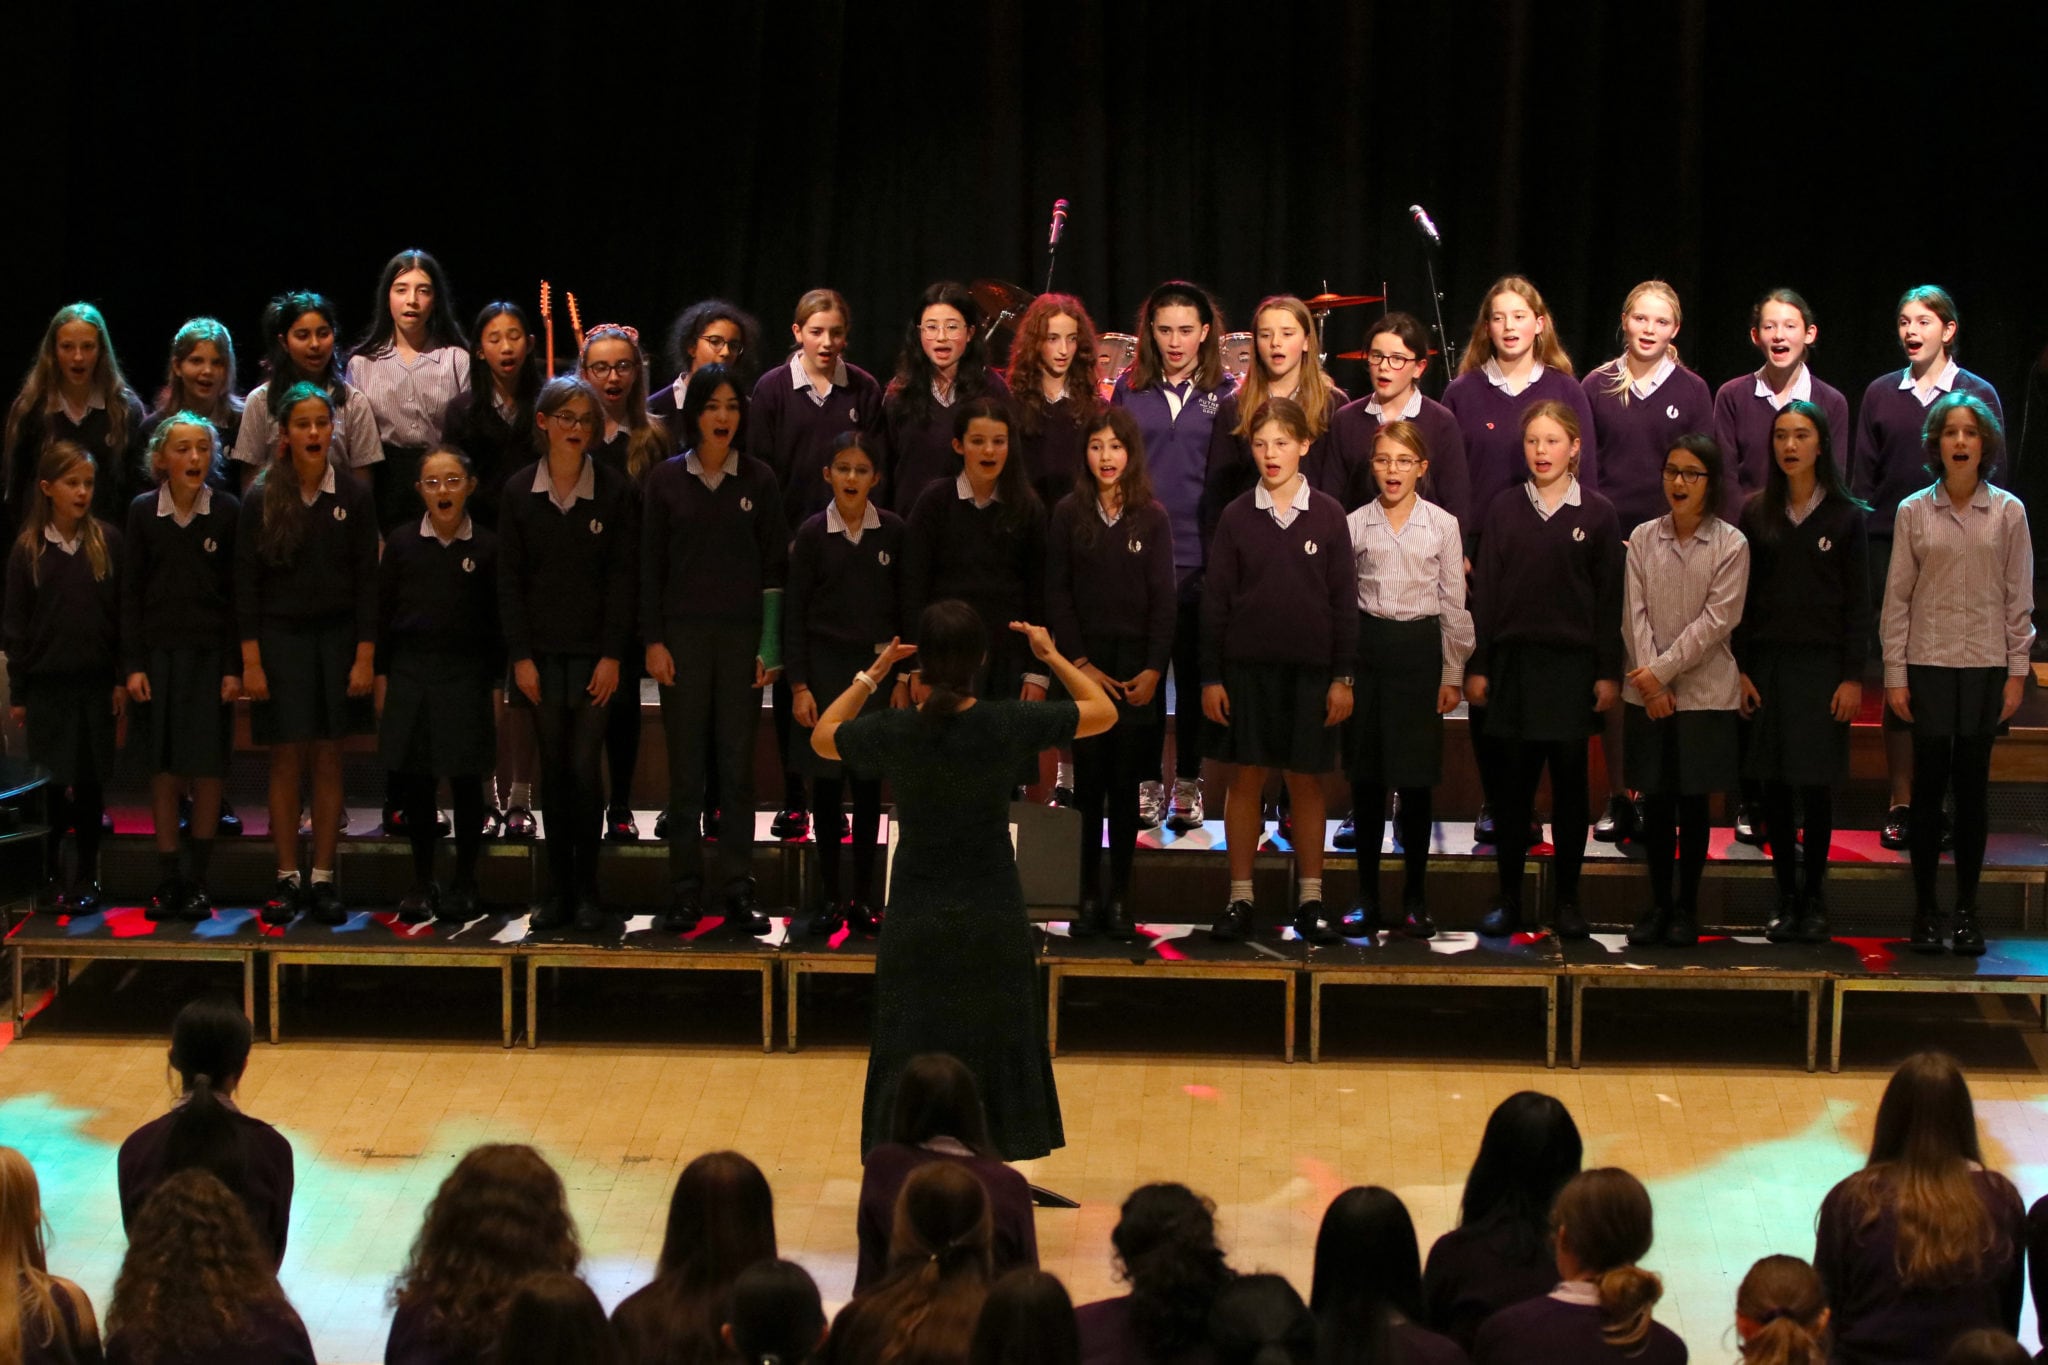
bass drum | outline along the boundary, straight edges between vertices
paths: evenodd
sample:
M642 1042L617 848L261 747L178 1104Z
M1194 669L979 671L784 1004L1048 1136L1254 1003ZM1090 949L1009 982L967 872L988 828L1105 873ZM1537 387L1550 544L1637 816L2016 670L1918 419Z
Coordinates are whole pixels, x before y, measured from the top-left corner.
M1106 402L1111 397L1115 382L1134 361L1138 342L1134 335L1110 332L1099 335L1096 362L1096 377L1101 395Z
M1248 332L1232 332L1224 335L1221 340L1222 361L1225 370L1241 385L1253 361L1254 341L1253 334Z

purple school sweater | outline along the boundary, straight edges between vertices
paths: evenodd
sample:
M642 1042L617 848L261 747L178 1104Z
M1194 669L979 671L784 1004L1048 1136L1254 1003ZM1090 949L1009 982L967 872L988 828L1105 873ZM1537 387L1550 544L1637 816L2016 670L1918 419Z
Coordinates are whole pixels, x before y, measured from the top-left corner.
M807 381L803 389L796 388L787 362L770 369L755 385L744 425L744 443L741 448L770 467L780 482L785 513L791 525L797 525L832 499L822 475L834 439L847 430L858 430L875 439L879 447L882 426L881 387L868 372L847 363L847 385L833 387L824 404L813 403Z
M790 534L772 472L762 461L735 452L729 456L716 490L687 468L687 456L674 456L651 469L646 482L641 519L639 616L642 644L662 643L683 628L710 621L738 624L758 623L762 619L764 591L783 589L786 583Z
M1646 1340L1631 1349L1608 1344L1603 1335L1605 1318L1598 1306L1565 1302L1546 1294L1503 1309L1480 1326L1473 1352L1474 1365L1596 1365L1600 1362L1634 1365L1685 1365L1690 1356L1682 1340L1668 1327L1652 1321Z
M1712 434L1723 455L1727 495L1721 515L1732 523L1737 519L1743 499L1763 486L1771 459L1770 428L1778 412L1769 399L1755 394L1756 372L1748 372L1724 383L1715 394ZM1810 371L1812 400L1828 417L1837 468L1846 469L1851 431L1849 409L1845 396Z
M1523 486L1499 491L1484 516L1472 595L1476 646L1467 666L1467 675L1488 673L1494 647L1519 643L1590 650L1597 658L1597 677L1618 680L1622 674L1623 550L1613 505L1580 484L1580 505L1561 504L1547 520L1539 516Z
M1860 406L1849 465L1850 487L1855 497L1869 505L1868 529L1871 536L1890 537L1899 502L1931 483L1922 433L1927 414L1935 399L1923 407L1912 388L1900 389L1899 384L1909 371L1903 369L1878 377L1866 390ZM1951 391L1973 394L1985 402L2003 423L2002 405L1993 385L1970 371L1959 369ZM1837 455L1844 450L1840 434L1835 435Z
M1711 431L1714 399L1702 377L1680 365L1646 398L1628 392L1626 402L1612 391L1622 360L1614 360L1590 373L1582 385L1592 415L1601 455L1597 490L1614 505L1624 538L1639 523L1661 517L1669 510L1662 487L1662 468L1673 441L1682 435Z
M1462 528L1473 525L1470 475L1463 433L1456 416L1440 403L1424 396L1413 422L1421 429L1431 465L1420 495L1457 517ZM1366 410L1372 395L1342 406L1333 419L1330 439L1338 458L1355 480L1345 499L1348 512L1379 496L1370 466L1374 441L1382 424L1379 415Z
M1576 413L1582 433L1578 475L1583 486L1598 490L1597 433L1584 391L1575 379L1560 370L1545 367L1543 374L1516 396L1492 384L1481 369L1461 375L1446 388L1442 403L1456 418L1462 433L1470 484L1469 505L1474 517L1458 516L1467 533L1467 557L1474 557L1475 533L1494 498L1503 489L1527 480L1520 423L1524 410L1538 402L1551 399L1568 404Z
M1224 661L1328 667L1332 678L1351 674L1355 668L1357 625L1356 590L1348 525L1343 507L1326 494L1312 491L1310 504L1284 528L1247 493L1235 500L1219 518L1205 581L1202 605L1201 674L1204 684L1223 682Z
M1042 404L1036 431L1027 431L1022 415L1023 404L1012 400L1020 418L1013 427L1011 445L1012 458L1021 458L1028 478L1049 513L1075 486L1085 471L1088 427L1103 409L1098 398L1078 403L1069 398L1055 404Z
M1224 398L1213 426L1208 453L1206 508L1209 521L1204 534L1213 537L1214 521L1235 498L1255 487L1259 480L1249 437L1234 434L1241 416L1240 393ZM1300 467L1314 490L1328 494L1350 510L1349 499L1354 482L1353 471L1337 453L1332 430L1327 428L1305 451ZM1342 389L1332 385L1329 414L1332 418L1349 400Z
M1204 511L1209 445L1224 401L1234 391L1234 382L1226 374L1217 390L1197 391L1189 380L1189 394L1176 417L1158 383L1136 391L1129 387L1128 373L1117 380L1110 403L1127 408L1136 420L1145 444L1147 468L1156 498L1166 509L1171 523L1177 576L1184 581L1202 568L1207 558Z
M893 401L893 388L884 396L883 421L887 451L881 496L890 508L907 519L924 489L934 483L954 478L962 465L953 448L953 422L959 404L979 395L1008 399L1007 382L999 371L989 369L983 389L973 395L957 392L954 406L944 406L928 396L923 416L912 415L903 404ZM818 507L829 500L829 489L820 481ZM1012 423L1012 455L1017 454L1014 443L1015 427Z
M1165 672L1171 657L1178 601L1172 561L1172 537L1166 513L1156 502L1127 511L1114 526L1103 524L1095 500L1075 492L1062 499L1054 509L1047 538L1046 622L1062 652L1070 659L1086 658L1090 639L1136 639L1144 641L1144 666Z

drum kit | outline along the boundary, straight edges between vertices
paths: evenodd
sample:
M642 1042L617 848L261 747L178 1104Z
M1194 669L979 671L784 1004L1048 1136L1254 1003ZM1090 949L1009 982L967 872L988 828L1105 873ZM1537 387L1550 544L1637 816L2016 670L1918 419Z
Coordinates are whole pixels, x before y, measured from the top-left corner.
M1035 297L1019 286L1002 280L977 279L967 287L983 314L983 334L992 357L1014 337L1015 327ZM1105 400L1111 394L1115 381L1136 360L1138 337L1120 332L1104 332L1098 335L1095 376ZM1385 302L1385 285L1380 294L1337 294L1326 290L1303 300L1316 323L1319 350L1326 321L1333 311ZM1255 345L1253 332L1226 332L1220 339L1224 369L1241 384L1252 365ZM1342 352L1335 359L1364 361L1364 351Z

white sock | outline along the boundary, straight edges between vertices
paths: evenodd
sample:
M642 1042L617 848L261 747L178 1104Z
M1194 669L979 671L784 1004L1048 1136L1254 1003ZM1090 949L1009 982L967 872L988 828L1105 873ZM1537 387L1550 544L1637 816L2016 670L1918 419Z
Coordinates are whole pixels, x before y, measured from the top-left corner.
M1298 880L1298 904L1322 901L1322 877L1312 877L1303 877Z
M315 867L311 874L311 880L314 885L326 883L332 883L336 880L334 870Z
M297 868L291 869L279 869L278 876L279 881L294 886L301 885L301 873Z
M1073 765L1066 761L1057 762L1056 776L1056 786L1072 789L1074 786L1074 780Z
M507 802L508 806L531 809L531 783L523 781L509 783Z
M1239 901L1249 902L1253 900L1253 881L1249 879L1238 880L1234 879L1230 881L1229 899L1232 904Z

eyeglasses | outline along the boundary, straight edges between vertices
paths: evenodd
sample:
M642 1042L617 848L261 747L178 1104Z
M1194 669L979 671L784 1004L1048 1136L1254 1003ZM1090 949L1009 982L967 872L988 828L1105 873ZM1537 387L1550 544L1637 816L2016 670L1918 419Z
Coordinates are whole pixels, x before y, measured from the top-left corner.
M421 479L419 482L421 489L430 494L445 491L453 492L463 489L470 481L467 475L440 477L429 476Z
M638 370L640 362L636 359L627 359L614 362L586 362L583 367L588 374L598 378L603 378L611 375L630 376Z
M1707 476L1706 470L1681 468L1667 465L1662 471L1663 478L1667 481L1675 481L1688 486L1695 485L1703 481Z
M598 418L594 415L578 416L567 411L558 411L547 415L549 419L559 427L570 429L581 427L595 430L598 425Z
M736 358L743 354L745 349L743 341L736 339L730 339L709 334L699 335L697 340L699 345L708 345L723 355Z
M1374 350L1367 353L1366 359L1371 367L1399 371L1418 359L1413 355L1394 353L1385 353Z
M962 335L967 329L964 323L958 321L924 322L920 328L922 335L930 337Z
M1384 472L1391 470L1404 473L1413 472L1422 462L1419 458L1404 455L1396 457L1386 457L1376 456L1372 458L1371 465L1374 470Z

